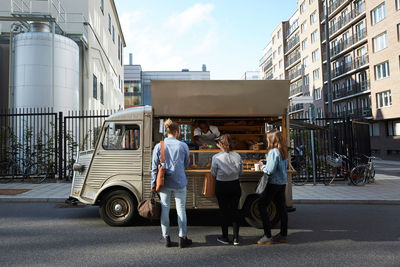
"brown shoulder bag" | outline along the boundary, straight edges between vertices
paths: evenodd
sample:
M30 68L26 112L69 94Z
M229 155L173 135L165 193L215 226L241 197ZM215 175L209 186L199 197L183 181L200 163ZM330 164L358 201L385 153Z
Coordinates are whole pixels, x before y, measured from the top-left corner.
M162 188L164 185L165 167L164 169L165 159L165 146L164 141L161 141L160 144L160 162L162 162L158 165L158 169L156 181L156 192L159 192Z
M156 199L156 195L159 199L159 194L153 191L151 193L151 198L147 200L142 201L138 206L138 211L139 215L143 217L151 220L155 220L160 219L161 211L161 205Z

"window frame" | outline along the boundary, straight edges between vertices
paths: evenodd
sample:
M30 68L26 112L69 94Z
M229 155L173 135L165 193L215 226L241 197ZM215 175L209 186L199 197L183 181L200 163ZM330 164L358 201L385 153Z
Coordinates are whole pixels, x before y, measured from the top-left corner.
M372 39L373 41L373 49L374 53L376 53L383 50L388 47L387 31L384 32L376 36ZM385 46L384 47L379 45L379 50L377 50L377 44L383 43L380 38L378 42L378 38L383 37L381 36L385 36L384 41Z
M139 131L139 146L135 149L124 149L112 148L114 149L107 148L105 147L104 142L106 139L108 131L109 128L111 123L105 128L105 132L103 138L101 142L101 146L103 150L108 151L137 151L141 150L142 144L142 136L141 132L142 130L140 124L136 123L119 123L118 122L114 123L115 126L119 125L130 126L137 126L137 127ZM134 128L133 130L135 130Z
M386 18L386 9L385 2L383 2L377 6L373 9L371 11L371 25L375 25ZM380 12L379 13L381 7L383 7L382 11ZM378 16L381 15L382 15L382 17Z
M391 90L387 90L385 91L384 91L376 93L377 109L380 109L390 107L392 106L392 103ZM388 105L386 105L384 104L385 100L385 96L386 97L388 101Z
M97 78L95 74L93 74L93 85L92 83L93 88L92 92L93 96L93 98L97 100Z
M376 81L384 79L390 77L390 69L389 60L388 60L374 66L375 78ZM378 75L378 70L380 73L379 77ZM384 73L386 74L384 77Z
M104 16L104 0L100 0L100 9L102 12Z
M104 105L104 86L102 82L100 82L100 103Z

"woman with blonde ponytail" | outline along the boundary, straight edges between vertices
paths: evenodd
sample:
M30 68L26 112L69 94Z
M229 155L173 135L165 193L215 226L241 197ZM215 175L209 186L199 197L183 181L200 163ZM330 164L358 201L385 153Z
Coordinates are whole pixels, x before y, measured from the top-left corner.
M161 208L161 222L162 236L161 240L167 248L171 246L170 232L169 234L170 226L169 217L171 197L173 192L175 200L178 218L179 238L179 247L183 248L191 245L192 241L187 237L186 198L186 192L187 180L185 172L189 165L189 150L187 144L178 140L180 133L180 129L179 124L169 119L164 122L167 134L167 137L164 141L165 159L164 170L165 168L164 185L160 192ZM157 144L153 150L152 167L152 180L151 182L152 190L155 190L156 186L156 179L158 170L158 166L161 162L160 157L160 144Z
M259 209L264 228L264 235L256 242L261 245L266 244L272 244L273 242L286 243L287 239L288 217L286 208L285 193L287 178L288 154L286 145L284 142L283 137L281 132L277 130L273 130L267 133L267 139L268 143L266 165L261 160L259 163L263 172L269 176L267 187L261 195L259 205ZM281 226L280 233L272 237L271 233L270 220L267 212L267 208L273 199L277 207L277 211L280 217Z

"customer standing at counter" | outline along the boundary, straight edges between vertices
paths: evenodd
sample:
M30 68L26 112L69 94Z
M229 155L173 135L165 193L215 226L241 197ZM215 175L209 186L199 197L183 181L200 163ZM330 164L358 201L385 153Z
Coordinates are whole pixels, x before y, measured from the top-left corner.
M220 132L218 128L218 127L211 125L206 121L198 121L198 126L194 131L194 140L195 144L201 148L205 149L208 148L208 145L212 145L214 147L216 144L215 139L220 136Z
M241 218L238 206L241 195L241 189L239 181L239 176L243 170L242 161L240 155L237 153L232 151L232 141L230 135L226 134L218 138L217 145L221 150L221 152L213 156L212 160L211 173L216 179L216 186L215 190L221 214L221 220L222 236L217 238L217 241L223 244L229 244L228 231L228 227L232 221L233 229L233 237L234 235L233 244L235 245L239 245L239 227Z
M263 172L269 175L268 184L261 196L259 204L259 209L263 223L264 231L264 235L258 240L257 244L271 244L274 242L287 243L288 216L286 208L285 196L285 192L287 180L288 153L286 144L284 143L282 133L277 130L273 130L267 133L267 139L268 143L266 164L265 166L261 160L259 163ZM273 199L277 207L277 211L280 217L281 225L280 233L272 237L269 217L267 213L267 208Z
M164 139L165 148L165 182L164 186L159 193L161 202L161 219L162 241L166 247L171 247L170 232L170 222L169 217L172 193L174 195L178 219L179 237L179 247L183 248L191 245L193 241L187 238L186 198L187 186L187 178L185 172L189 165L189 150L187 144L178 140L180 133L180 129L179 124L169 119L164 123L166 128L168 137ZM152 177L151 182L152 190L155 190L158 168L159 164L161 164L161 158L160 144L157 144L154 149L152 160Z

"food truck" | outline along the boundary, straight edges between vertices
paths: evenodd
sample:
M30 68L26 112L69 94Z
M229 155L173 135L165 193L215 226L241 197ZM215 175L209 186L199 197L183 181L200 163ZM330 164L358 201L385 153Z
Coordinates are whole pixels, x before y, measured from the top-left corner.
M74 174L70 197L84 204L99 206L102 219L108 224L114 226L123 226L134 222L137 217L137 205L151 196L151 170L152 152L155 145L165 137L163 121L169 118L179 123L181 128L181 140L188 144L190 155L190 166L186 171L188 181L187 190L187 209L217 209L218 205L215 197L206 197L202 195L204 177L210 170L212 156L221 151L211 146L206 149L193 145L193 134L199 120L206 121L211 125L216 126L222 134L229 133L234 141L233 150L242 156L244 170L240 178L242 194L239 206L247 222L254 227L261 227L262 224L257 204L259 199L255 192L256 185L263 174L254 164L266 157L266 134L272 124L278 122L286 140L288 136L288 126L287 111L289 91L289 82L280 80L234 81L213 80L201 81L159 81L151 81L152 91L152 106L143 106L126 109L111 115L104 121L100 135L94 150L80 152L74 167ZM274 202L267 208L272 222L275 225L279 221ZM291 207L291 185L288 181L287 192L287 205Z

